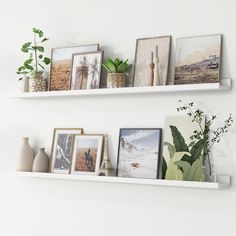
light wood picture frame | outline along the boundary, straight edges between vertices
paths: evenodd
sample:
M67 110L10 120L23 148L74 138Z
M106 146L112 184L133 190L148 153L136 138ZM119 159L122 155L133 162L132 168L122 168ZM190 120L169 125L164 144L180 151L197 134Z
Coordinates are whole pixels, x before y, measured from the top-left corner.
M83 133L83 129L81 128L55 128L53 132L53 136L51 152L50 166L49 170L51 173L68 174L69 174L70 170L72 155L74 136L74 135Z
M101 68L102 64L103 56L103 51L97 51L95 52L88 52L73 54L72 66L71 79L71 90L92 89L99 89L100 87Z
M98 175L102 157L103 151L103 149L104 135L98 134L83 134L79 135L75 135L74 138L73 151L70 174L91 175Z

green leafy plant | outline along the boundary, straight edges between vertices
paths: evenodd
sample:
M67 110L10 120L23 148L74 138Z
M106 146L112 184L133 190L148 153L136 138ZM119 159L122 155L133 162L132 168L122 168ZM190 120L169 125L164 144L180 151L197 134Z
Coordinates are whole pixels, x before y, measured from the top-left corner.
M209 175L213 174L212 173L212 167L209 154L214 144L219 143L223 135L228 132L228 130L233 124L232 114L231 113L221 126L215 129L212 128L212 125L217 118L215 115L212 116L205 121L207 122L203 122L204 117L207 117L204 112L200 109L195 107L193 102L188 103L186 104L181 101L179 101L181 104L177 109L178 112L182 111L186 111L186 113L192 120L192 122L196 122L200 129L194 131L190 138L190 143L186 144L185 140L181 133L176 126L169 126L171 131L173 140L173 144L164 141L164 145L166 145L169 152L170 161L169 161L168 165L163 157L162 170L162 178L169 179L192 181L204 181L206 177L203 168L207 162L209 170Z
M113 60L110 58L109 58L101 65L110 73L124 73L128 71L132 65L130 64L128 64L128 59L124 61L118 58L117 58Z
M220 142L222 137L227 133L229 128L232 126L233 122L232 114L229 114L228 118L227 118L221 126L215 129L212 128L213 123L216 121L217 117L216 115L211 115L213 116L209 117L200 109L195 107L193 102L185 103L180 100L179 101L180 105L177 109L178 112L185 111L188 116L192 119L192 122L195 122L199 126L199 130L195 130L191 136L190 138L191 142L188 146L193 148L199 151L200 150L198 149L203 147L204 153L203 158L203 162L205 157L206 157L209 165L210 176L212 173L212 167L210 157L210 152L212 148L215 144ZM201 121L203 121L203 117L207 118L205 123Z
M21 76L18 80L22 80L24 77L36 75L39 70L39 68L44 69L45 69L45 65L46 65L50 64L51 60L50 58L44 56L43 54L45 50L43 46L41 45L45 42L48 41L48 38L44 37L44 33L43 31L39 29L33 28L32 30L34 37L32 42L27 42L22 45L21 50L23 52L28 54L28 59L24 61L23 65L19 67L16 73Z

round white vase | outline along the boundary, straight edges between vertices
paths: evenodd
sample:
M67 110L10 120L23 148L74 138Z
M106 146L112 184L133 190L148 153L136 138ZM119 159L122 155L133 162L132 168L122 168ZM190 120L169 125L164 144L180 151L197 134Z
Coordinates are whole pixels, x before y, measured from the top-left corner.
M20 171L31 172L32 170L33 163L34 159L34 152L29 143L29 138L27 137L23 137L22 140L22 142L19 153L19 157L17 167L17 171Z
M49 166L49 158L45 151L45 148L40 148L39 151L36 156L34 160L32 171L35 172L48 172Z

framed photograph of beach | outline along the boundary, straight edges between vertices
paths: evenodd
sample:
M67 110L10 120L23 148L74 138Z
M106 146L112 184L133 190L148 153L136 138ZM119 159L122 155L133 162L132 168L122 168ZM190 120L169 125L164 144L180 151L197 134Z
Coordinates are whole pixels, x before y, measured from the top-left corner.
M72 156L73 140L74 135L80 134L84 133L82 128L55 128L53 134L52 148L51 152L50 171L52 173L54 173L69 174Z
M52 91L69 90L70 88L71 75L72 59L73 54L77 53L88 52L98 51L99 47L99 44L90 44L92 45L87 45L70 47L56 48L52 49L51 56L51 68L50 75L49 90Z
M98 175L99 173L99 169L102 155L103 147L103 142L104 136L99 134L84 134L82 135L75 135L74 140L73 151L71 169L71 174L92 175Z
M158 178L159 172L160 147L161 141L161 129L157 128L126 128L124 129L120 129L119 143L117 167L117 176L120 177L141 178L150 179L154 179Z
M175 74L174 79L174 84L193 84L214 83L218 83L220 79L221 56L222 34L215 34L217 35L198 36L194 37L182 38L177 39L176 46Z

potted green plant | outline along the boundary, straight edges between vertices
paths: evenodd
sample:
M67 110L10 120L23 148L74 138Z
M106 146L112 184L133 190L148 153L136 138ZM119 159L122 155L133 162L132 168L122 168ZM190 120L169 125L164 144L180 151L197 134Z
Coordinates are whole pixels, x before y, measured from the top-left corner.
M124 61L118 58L117 58L113 60L110 58L108 58L102 65L107 71L108 72L107 79L107 86L108 88L112 88L125 87L125 73L130 69L131 65L129 64L128 63L128 59Z
M25 84L29 82L29 91L32 92L46 91L47 87L47 81L45 77L43 75L45 68L45 66L50 64L51 61L50 58L44 56L43 54L45 50L42 44L48 40L48 38L44 37L44 35L43 31L39 29L34 28L32 29L34 36L34 38L32 42L27 42L22 45L21 50L23 52L28 54L28 58L24 61L23 65L19 67L16 73L20 76L19 80L24 80ZM28 85L25 85L25 91Z

